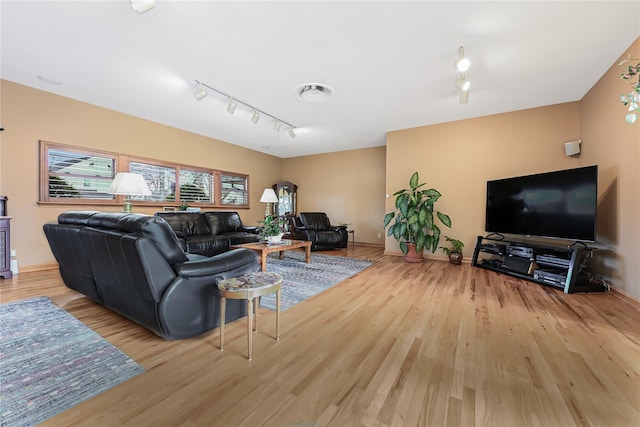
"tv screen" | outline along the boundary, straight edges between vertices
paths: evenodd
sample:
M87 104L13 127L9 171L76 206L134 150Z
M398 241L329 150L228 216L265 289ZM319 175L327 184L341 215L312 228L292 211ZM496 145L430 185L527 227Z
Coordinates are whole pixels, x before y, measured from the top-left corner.
M488 181L487 186L485 228L487 232L547 237L581 241L595 241L597 198L597 165L580 168Z

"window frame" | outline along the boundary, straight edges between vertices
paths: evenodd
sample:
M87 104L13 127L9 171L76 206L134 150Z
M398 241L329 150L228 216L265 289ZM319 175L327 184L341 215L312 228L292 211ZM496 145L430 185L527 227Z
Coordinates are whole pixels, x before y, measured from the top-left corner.
M39 205L99 205L118 206L124 203L124 195L113 195L113 199L93 199L78 197L56 197L50 195L49 182L49 154L50 150L64 151L87 156L99 156L113 159L113 176L118 172L130 172L132 162L140 163L152 166L174 169L175 173L175 179L174 200L170 201L164 200L154 200L134 199L137 206L144 207L163 207L170 206L179 207L182 203L180 199L180 174L183 169L191 172L204 173L210 175L210 203L188 202L189 206L204 208L221 208L250 209L250 196L249 175L241 173L225 171L198 166L134 156L101 150L75 146L40 140L40 154ZM222 202L222 177L228 177L244 179L245 185L243 192L246 198L239 204Z

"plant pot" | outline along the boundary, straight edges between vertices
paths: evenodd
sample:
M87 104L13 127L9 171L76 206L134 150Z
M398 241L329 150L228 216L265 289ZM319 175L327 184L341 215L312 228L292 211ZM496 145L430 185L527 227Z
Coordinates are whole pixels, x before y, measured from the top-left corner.
M266 237L269 244L276 244L281 243L284 233L280 233L280 234Z
M403 259L408 262L419 263L424 261L424 259L423 255L424 249L417 253L415 249L416 245L411 243L407 243L407 247L408 251L406 255L405 255Z
M456 253L452 252L449 256L450 263L456 265L461 264L463 257L462 253L454 252Z

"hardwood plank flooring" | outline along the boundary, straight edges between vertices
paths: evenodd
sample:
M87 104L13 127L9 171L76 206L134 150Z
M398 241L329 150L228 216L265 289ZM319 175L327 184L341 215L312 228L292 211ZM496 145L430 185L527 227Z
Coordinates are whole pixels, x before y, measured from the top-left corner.
M327 291L281 314L281 341L275 342L275 314L261 308L260 331L254 337L254 361L246 360L246 323L244 318L227 325L224 352L218 349L218 330L188 340L167 341L65 287L56 270L24 273L0 282L0 301L5 302L46 295L145 367L146 372L43 423L49 426L73 425L94 426L129 425L156 426L591 426L640 426L640 306L613 293L571 294L481 269L432 259L420 264L405 263L400 257L384 255L382 248L350 245L349 249L324 253L372 259L376 264Z

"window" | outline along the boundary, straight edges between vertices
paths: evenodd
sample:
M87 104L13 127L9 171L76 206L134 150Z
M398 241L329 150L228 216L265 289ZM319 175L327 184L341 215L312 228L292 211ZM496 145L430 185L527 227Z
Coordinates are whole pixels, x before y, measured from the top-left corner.
M213 176L211 172L200 171L196 170L191 170L184 168L180 168L180 186L179 190L180 196L180 202L189 204L196 203L204 203L208 204L215 200L213 192Z
M175 201L176 173L176 168L154 164L131 161L129 165L129 172L142 174L151 192L151 196L131 196L132 200L145 201L155 201L159 202L170 201Z
M74 149L74 150L49 147L44 154L45 171L41 175L44 182L41 182L41 200L46 201L61 201L65 203L73 202L69 199L82 200L103 200L114 201L114 195L107 193L108 189L115 175L115 169L116 161L114 156Z
M249 208L248 175L232 173L148 159L132 158L122 154L102 152L40 141L41 169L40 203L83 204L121 204L123 196L117 196L108 193L109 187L117 172L130 172L142 174L152 194L148 196L130 196L138 205L159 206L187 204L202 207L224 207Z
M221 205L240 206L244 206L248 205L248 180L246 176L238 175L232 175L225 173L221 173Z

